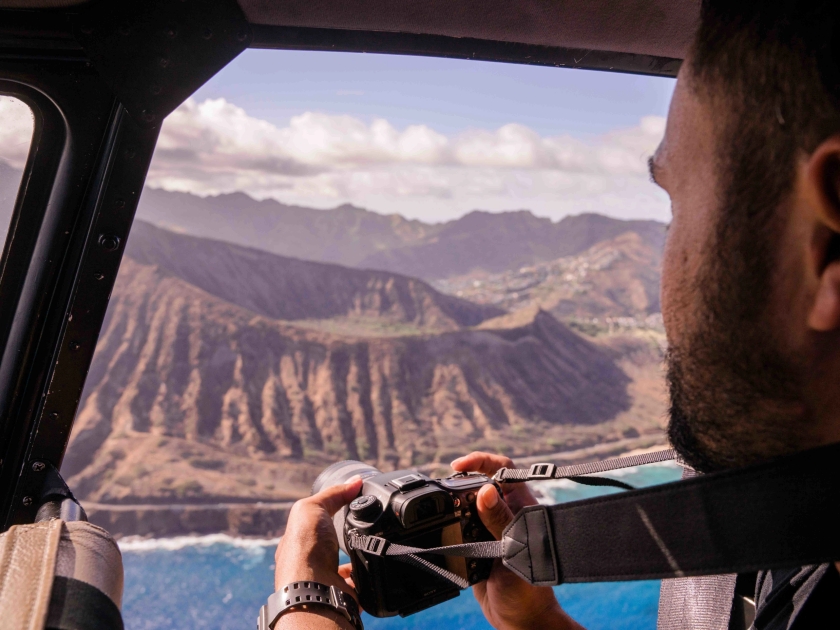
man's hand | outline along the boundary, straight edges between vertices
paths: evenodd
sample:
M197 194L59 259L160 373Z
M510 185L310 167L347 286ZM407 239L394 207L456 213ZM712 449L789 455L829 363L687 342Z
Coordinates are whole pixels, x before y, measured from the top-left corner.
M504 567L497 559L488 581L473 586L473 591L489 623L498 630L541 629L572 630L583 630L561 608L550 587L537 587L529 584ZM487 484L479 493L477 500L478 513L484 524L497 539L501 539L503 530L523 507L537 504L536 500L525 483L515 484L502 484L505 501L501 501L495 488ZM516 468L508 457L479 452L474 452L452 462L452 468L459 472L478 472L491 476L500 468Z
M275 591L289 583L308 580L336 586L355 597L353 585L349 578L349 565L339 569L338 562L339 545L332 518L335 513L358 496L363 482L358 477L342 485L328 488L315 495L296 502L290 512L286 530L275 553ZM292 611L281 616L276 628L351 628L350 624L338 613L321 606L314 606L305 611Z

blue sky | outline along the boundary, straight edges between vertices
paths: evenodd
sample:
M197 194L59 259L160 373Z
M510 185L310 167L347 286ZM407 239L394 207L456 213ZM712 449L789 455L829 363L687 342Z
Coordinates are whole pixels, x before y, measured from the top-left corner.
M272 197L283 202L325 208L348 202L374 210L433 221L448 220L478 208L493 211L524 209L556 219L581 212L600 212L623 218L669 218L667 198L647 181L644 162L660 140L674 80L570 69L418 57L344 53L247 50L219 73L166 121L150 176L151 185L205 195L241 190L259 198Z
M282 126L293 115L309 110L354 115L366 120L382 116L398 127L421 123L448 135L471 127L496 128L511 122L522 122L542 135L584 136L636 125L644 115L666 115L675 81L655 77L547 67L422 57L351 53L250 50L241 55L196 93L197 100L222 97L244 108L250 114Z

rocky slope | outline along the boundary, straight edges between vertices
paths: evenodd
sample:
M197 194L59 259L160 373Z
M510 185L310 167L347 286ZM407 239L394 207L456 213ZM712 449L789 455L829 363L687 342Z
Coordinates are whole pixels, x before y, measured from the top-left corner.
M236 305L185 280L164 265L149 265L134 258L142 250L129 248L111 302L63 468L75 490L86 500L115 503L253 501L279 501L303 495L321 466L341 458L361 458L384 468L443 461L474 447L522 455L583 446L629 434L658 432L662 398L657 388L659 350L646 339L626 340L623 346L589 342L543 311L521 326L491 330L460 329L437 334L367 337L341 335L301 327ZM217 256L219 276L233 264L223 255ZM211 244L235 258L228 245ZM224 293L227 283L219 281L213 291Z
M138 263L151 265L215 296L266 317L284 320L331 320L368 321L370 330L375 324L384 327L401 324L415 329L439 332L474 325L504 312L493 305L478 305L437 291L423 281L385 272L355 269L288 258L223 242L178 234L138 221L133 228L127 244L126 255Z
M659 291L661 268L661 247L653 245L637 232L629 231L614 238L600 242L580 254L497 274L475 273L446 279L435 283L439 289L477 303L501 307L508 311L538 308L547 310L561 319L630 318L644 319L660 312Z

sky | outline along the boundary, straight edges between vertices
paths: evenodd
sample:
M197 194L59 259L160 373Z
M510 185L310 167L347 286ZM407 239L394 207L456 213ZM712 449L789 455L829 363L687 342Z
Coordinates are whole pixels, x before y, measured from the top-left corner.
M499 63L376 54L248 50L221 71L166 120L146 184L205 196L242 190L256 198L273 198L282 202L328 209L347 202L378 212L437 222L456 218L476 209L496 211L525 209L556 220L570 214L597 212L621 218L670 219L668 197L648 180L646 161L660 141L674 83L671 79Z
M19 170L24 167L29 151L34 125L34 119L28 107L22 102L14 98L0 95L0 158Z

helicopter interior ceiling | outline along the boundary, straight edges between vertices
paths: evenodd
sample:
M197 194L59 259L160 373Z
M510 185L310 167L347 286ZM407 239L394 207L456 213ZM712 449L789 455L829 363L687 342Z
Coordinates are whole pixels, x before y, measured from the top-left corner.
M552 0L458 0L415 0L397 3L384 0L357 0L353 2L333 0L238 0L250 24L257 26L312 28L443 36L566 48L607 51L676 59L684 57L699 15L699 0ZM85 4L85 0L0 0L0 8L59 9Z

